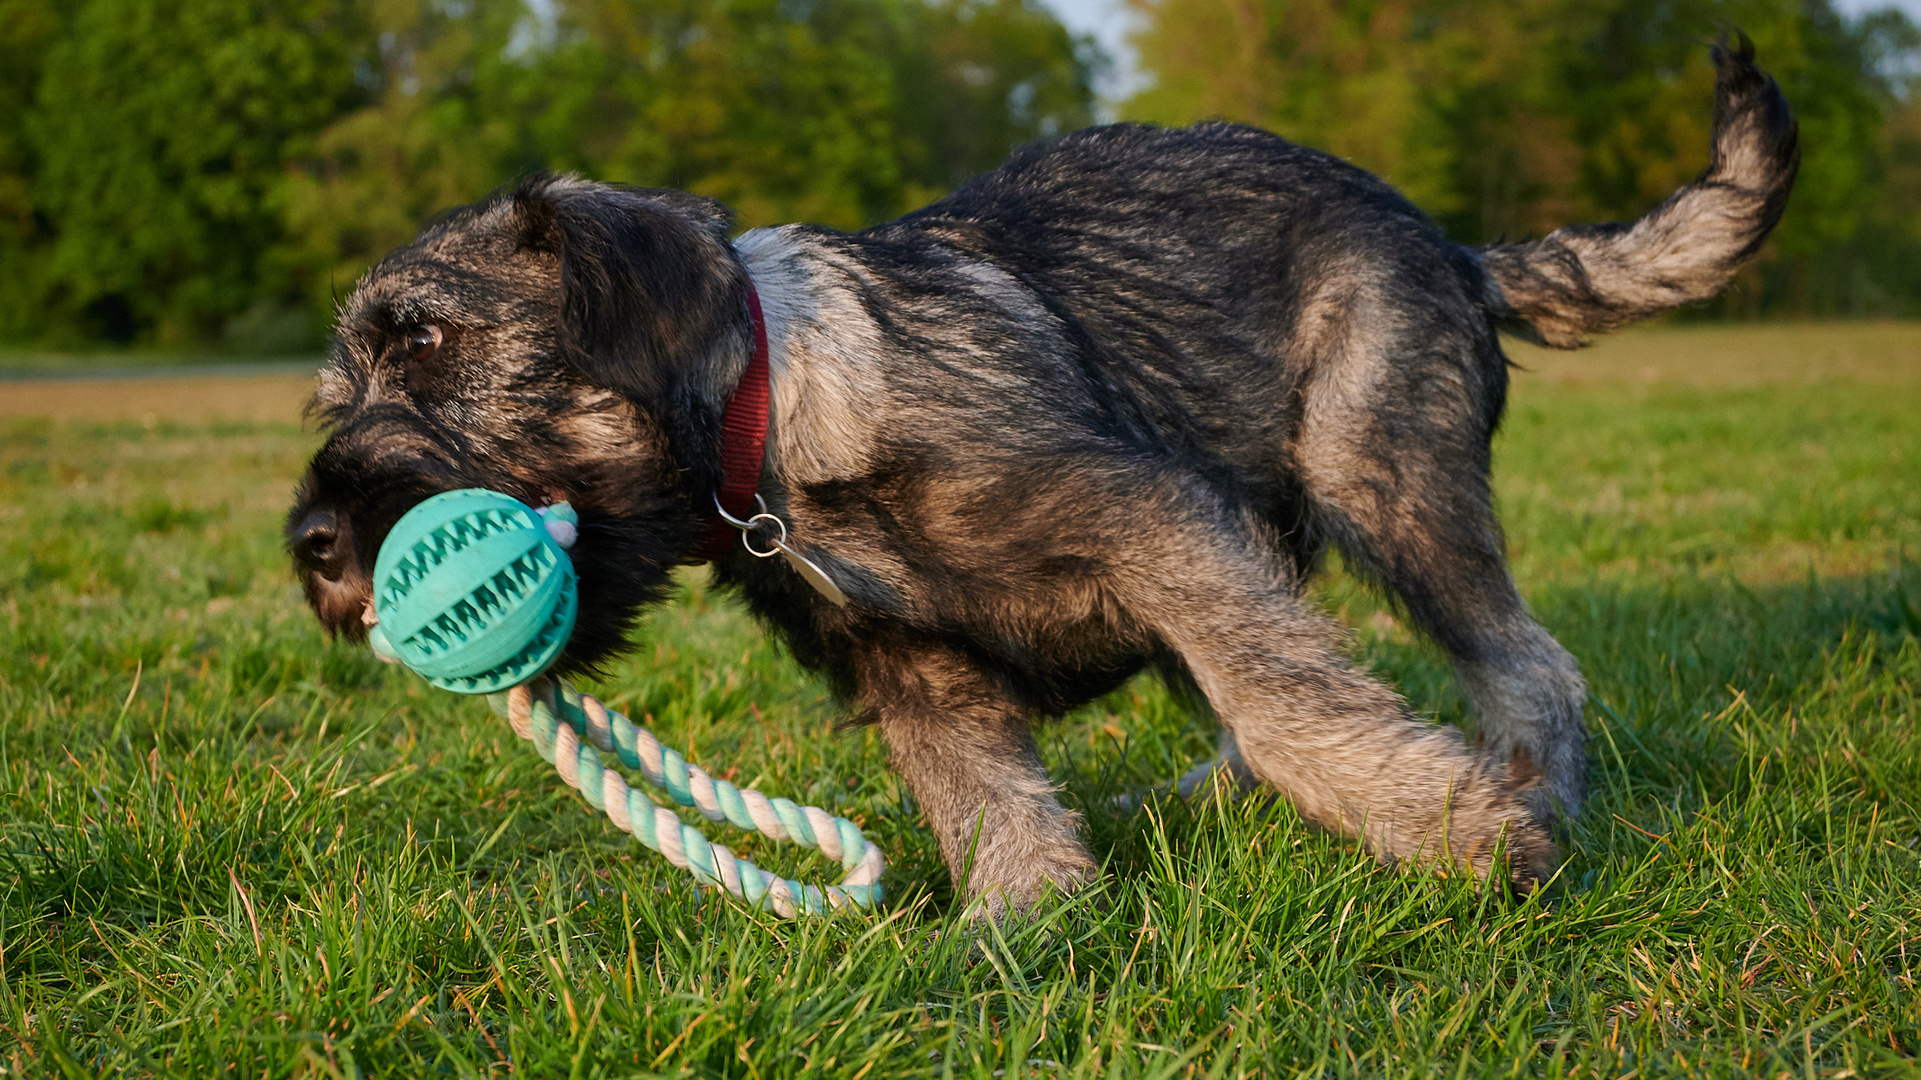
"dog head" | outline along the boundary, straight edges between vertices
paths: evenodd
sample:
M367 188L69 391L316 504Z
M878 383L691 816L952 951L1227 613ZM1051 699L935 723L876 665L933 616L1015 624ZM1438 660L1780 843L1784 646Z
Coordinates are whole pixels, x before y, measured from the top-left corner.
M660 597L672 568L698 546L716 481L720 406L743 367L751 339L744 272L726 237L731 218L718 204L692 196L541 175L485 201L458 209L368 271L339 311L332 351L309 409L328 437L303 477L287 522L287 544L313 610L331 632L362 638L374 557L397 518L430 494L465 487L490 487L536 506L567 499L580 514L580 538L572 553L581 582L578 628L561 663L568 669L588 668L618 650L641 605Z

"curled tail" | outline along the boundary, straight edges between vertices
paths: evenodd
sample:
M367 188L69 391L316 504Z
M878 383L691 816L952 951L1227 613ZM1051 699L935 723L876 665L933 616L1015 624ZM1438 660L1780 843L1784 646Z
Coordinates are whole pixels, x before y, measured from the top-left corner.
M1678 305L1711 298L1759 248L1783 212L1798 166L1797 125L1774 79L1754 63L1753 44L1742 34L1732 48L1725 39L1713 49L1717 80L1710 165L1700 176L1635 223L1566 226L1535 242L1484 248L1484 264L1492 283L1490 308L1501 327L1538 343L1559 348L1577 348L1587 335L1610 330Z

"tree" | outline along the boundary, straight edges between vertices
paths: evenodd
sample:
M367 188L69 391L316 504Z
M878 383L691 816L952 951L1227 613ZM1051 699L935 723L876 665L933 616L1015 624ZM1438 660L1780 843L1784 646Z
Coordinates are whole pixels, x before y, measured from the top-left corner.
M379 60L362 77L373 99L322 130L289 185L285 219L324 300L435 212L538 168L574 170L599 179L691 190L729 203L747 226L803 219L853 229L921 205L1031 139L1084 124L1091 113L1090 59L1050 14L1022 0L559 0L533 9L515 0L466 0L458 5L418 1L383 5L375 21Z
M43 279L45 302L95 335L117 341L143 338L169 344L211 340L232 315L258 305L290 305L300 297L279 245L285 162L329 119L361 96L350 59L354 12L334 0L87 0L49 51L27 126L38 154L34 202L53 224Z
M26 125L46 46L60 35L62 16L52 0L0 0L0 340L22 338L40 329L35 300L39 285L31 269L48 239L35 208L32 187L37 164Z
M1030 139L1084 123L1092 105L1086 48L1029 0L386 0L0 0L0 338L283 349L314 343L334 295L434 214L539 168L572 169L603 179L689 188L731 202L748 225L804 218L854 228L918 205Z
M899 29L887 8L864 0L735 0L729 3L566 0L560 3L556 45L530 66L545 102L536 151L547 162L570 165L609 180L693 190L724 200L753 225L800 217L853 226L887 211L902 180L894 152L896 90L888 66L889 39Z
M527 83L546 107L537 111L536 155L612 179L698 191L733 205L748 225L802 219L853 228L899 213L990 167L1020 143L1087 122L1092 104L1088 62L1054 16L1022 0L739 0L726 4L649 0L566 0L558 5L554 46L531 65Z
M1703 44L1729 25L1746 29L1802 119L1803 168L1792 205L1766 256L1721 310L1753 314L1770 305L1808 313L1912 302L1913 291L1883 286L1896 261L1862 247L1888 189L1882 184L1883 132L1900 99L1885 74L1916 49L1912 25L1893 12L1848 21L1821 0L1133 0L1146 22L1137 44L1154 84L1128 105L1131 113L1167 123L1213 115L1255 123L1348 158L1399 185L1459 240L1477 242L1540 233L1570 221L1636 218L1700 170L1706 161L1714 73ZM1921 256L1921 233L1907 226L1897 247Z
M911 190L903 193L899 209L919 204L998 164L1013 148L1087 125L1092 118L1092 74L1102 60L1089 40L1075 40L1051 13L1025 0L939 0L935 3L902 5L907 22L897 39L895 64L899 100L898 149Z
M509 52L526 28L527 10L518 0L464 0L460 5L430 0L386 0L370 10L356 78L366 104L336 116L310 140L289 148L284 193L279 209L285 259L313 314L329 315L333 301L384 253L414 237L423 222L449 207L475 199L513 177L518 166L516 109L510 86L517 74Z

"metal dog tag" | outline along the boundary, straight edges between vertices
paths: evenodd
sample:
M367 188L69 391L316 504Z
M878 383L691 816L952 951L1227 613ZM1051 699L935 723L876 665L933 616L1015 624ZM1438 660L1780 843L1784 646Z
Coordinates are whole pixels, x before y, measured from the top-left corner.
M759 558L767 558L777 553L814 589L836 606L846 607L849 599L836 583L817 565L787 543L787 527L782 519L768 511L764 500L757 493L754 498L761 511L745 520L730 515L715 495L715 507L722 519L741 531L743 547L751 554ZM778 535L767 540L771 548L764 551L753 547L752 531L763 522L778 529Z
M773 540L773 545L792 568L818 592L825 598L837 606L845 607L848 603L848 598L835 582L817 565L781 540Z

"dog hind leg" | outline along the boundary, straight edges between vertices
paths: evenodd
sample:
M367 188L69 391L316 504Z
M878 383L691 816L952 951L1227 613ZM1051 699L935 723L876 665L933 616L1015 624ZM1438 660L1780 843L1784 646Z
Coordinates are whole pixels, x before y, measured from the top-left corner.
M1499 372L1502 359L1494 344L1431 334L1420 347L1408 340L1370 341L1357 332L1344 343L1348 351L1332 359L1302 429L1298 451L1300 470L1321 532L1333 539L1353 563L1400 598L1414 622L1450 654L1460 686L1475 712L1488 753L1508 762L1515 776L1540 778L1526 796L1540 820L1578 813L1585 791L1585 685L1572 656L1530 615L1509 573L1488 486L1489 440L1502 389L1476 378L1479 372Z
M1224 726L1219 729L1216 754L1210 759L1193 766L1177 780L1176 789L1182 799L1187 800L1217 792L1230 799L1247 793L1259 786L1259 779L1247 764L1233 730Z
M1507 762L1516 778L1535 777L1540 781L1524 794L1540 819L1578 815L1586 791L1584 683L1573 657L1530 615L1498 553L1499 536L1491 521L1473 529L1453 530L1444 522L1404 530L1405 523L1358 515L1370 528L1358 528L1342 549L1400 597L1415 624L1443 647L1455 666L1457 683L1473 710L1487 754Z
M1380 581L1402 601L1415 624L1444 648L1455 666L1458 684L1470 702L1488 753L1508 763L1516 777L1535 776L1541 781L1525 795L1541 819L1578 814L1585 792L1585 685L1573 657L1531 617L1512 580L1500 550L1500 534L1485 506L1485 482L1474 476L1424 475L1399 463L1406 483L1455 491L1462 502L1444 514L1414 516L1396 513L1369 499L1344 501L1341 520L1328 531L1342 537L1340 547L1361 570Z
M1126 610L1178 654L1233 737L1247 769L1290 799L1305 819L1360 838L1384 858L1459 865L1482 875L1494 870L1526 886L1548 873L1556 856L1552 845L1510 783L1504 765L1476 757L1454 730L1434 727L1411 715L1394 691L1357 671L1337 652L1338 627L1297 598L1290 570L1225 513L1206 514L1207 497L1190 494L1162 502L1165 525L1134 532L1142 540L1109 576ZM1507 863L1497 869L1492 857L1505 841ZM1154 513L1139 500L1136 513Z

